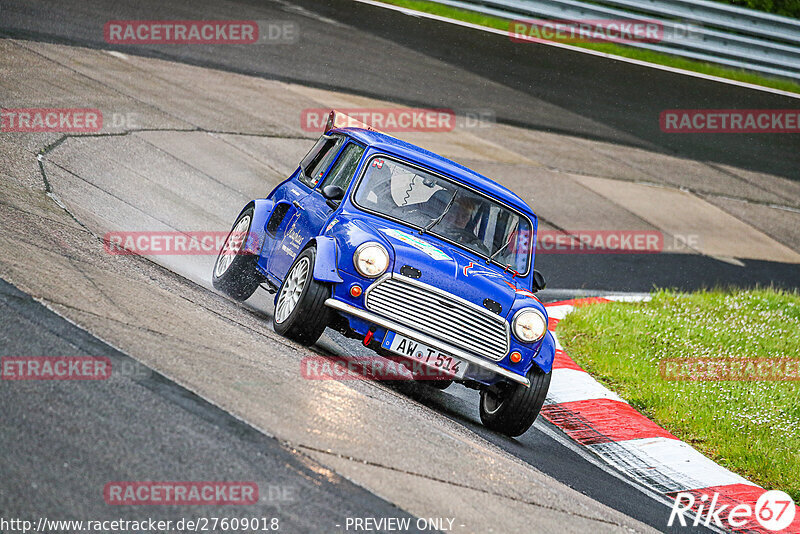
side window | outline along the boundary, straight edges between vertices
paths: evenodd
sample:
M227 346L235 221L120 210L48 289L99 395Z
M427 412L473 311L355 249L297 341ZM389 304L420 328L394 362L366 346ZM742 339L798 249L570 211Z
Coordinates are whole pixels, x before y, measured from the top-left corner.
M321 178L335 156L342 142L342 138L337 136L322 136L317 142L310 152L304 157L300 164L302 171L299 180L309 187L314 188Z
M334 185L338 186L344 190L346 190L354 175L359 162L364 152L364 147L355 143L350 143L344 149L329 173L323 185L323 186Z

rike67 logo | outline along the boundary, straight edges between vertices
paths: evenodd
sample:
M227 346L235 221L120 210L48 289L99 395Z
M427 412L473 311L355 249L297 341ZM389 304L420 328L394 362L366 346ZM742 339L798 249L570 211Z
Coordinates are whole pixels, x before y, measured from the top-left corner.
M776 490L763 492L754 505L722 496L715 492L712 497L705 493L701 495L697 492L677 492L667 526L672 527L676 521L681 527L716 526L725 530L755 532L774 531L783 531L787 528L800 526L793 523L797 512L793 498L786 493ZM793 528L791 533L798 532Z

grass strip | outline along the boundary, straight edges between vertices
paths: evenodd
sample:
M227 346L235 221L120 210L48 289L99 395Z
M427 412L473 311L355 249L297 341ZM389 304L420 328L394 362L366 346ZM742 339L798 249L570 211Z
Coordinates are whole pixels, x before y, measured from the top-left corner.
M800 372L800 294L768 289L732 292L719 290L682 294L669 291L656 291L649 302L631 303L615 302L579 307L558 324L557 335L570 356L600 382L619 394L638 410L721 465L768 489L781 489L800 501L800 381L763 380L764 376L798 376ZM709 374L706 367L681 365L680 371L659 364L675 358L713 360L717 370ZM765 373L756 370L756 365L766 363L767 359L786 359L787 367L761 367L772 370ZM731 377L719 369L740 369L737 380L707 380L711 377ZM740 362L743 358L755 360L749 368ZM706 380L685 380L692 376ZM746 381L742 377L762 379Z

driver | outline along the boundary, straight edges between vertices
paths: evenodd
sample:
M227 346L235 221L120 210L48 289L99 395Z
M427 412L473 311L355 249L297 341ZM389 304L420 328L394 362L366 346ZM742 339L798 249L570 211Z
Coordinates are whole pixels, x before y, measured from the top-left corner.
M456 200L444 218L444 221L461 230L470 231L467 227L471 220L475 210L477 203L474 198L467 196L462 196Z
M479 201L474 197L460 194L435 230L437 232L454 241L474 246L481 245L481 251L485 248L480 239L475 233L475 228L476 222L474 216L479 206Z

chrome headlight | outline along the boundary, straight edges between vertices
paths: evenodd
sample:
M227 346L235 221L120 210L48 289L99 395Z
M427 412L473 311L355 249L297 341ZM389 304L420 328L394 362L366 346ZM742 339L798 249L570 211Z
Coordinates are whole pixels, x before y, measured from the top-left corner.
M516 313L512 321L512 329L516 337L522 342L529 343L540 340L545 334L547 330L547 321L543 314L538 310L534 308L524 308Z
M374 278L383 274L387 269L389 265L389 256L387 251L380 243L374 242L366 242L359 246L354 253L353 260L356 270L362 275L369 278Z

